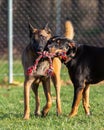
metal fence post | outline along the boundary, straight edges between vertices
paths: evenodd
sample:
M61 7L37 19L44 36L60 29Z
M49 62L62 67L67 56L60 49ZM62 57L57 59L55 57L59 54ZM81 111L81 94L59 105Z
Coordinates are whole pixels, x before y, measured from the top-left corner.
M13 81L13 0L8 0L8 54L9 58L8 56L9 68L9 83L12 83Z
M56 0L56 35L59 35L61 31L61 4L62 0Z

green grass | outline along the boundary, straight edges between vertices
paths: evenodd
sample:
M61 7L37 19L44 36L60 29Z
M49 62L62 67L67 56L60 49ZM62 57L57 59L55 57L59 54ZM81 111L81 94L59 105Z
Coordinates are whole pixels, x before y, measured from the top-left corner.
M35 117L33 113L34 113L34 96L32 91L30 91L31 95L30 97L30 101L31 115L29 120L23 120L23 87L14 87L0 88L0 130L104 130L104 97L103 99L104 91L104 87L101 85L96 85L91 87L90 98L90 102L92 114L90 117L85 116L84 111L82 107L82 103L80 103L78 114L76 117L69 119L67 116L70 110L71 110L71 106L73 95L73 87L70 85L63 85L61 89L61 97L63 114L61 116L57 117L56 114L56 105L54 100L53 103L53 104L51 109L49 113L46 118L39 117ZM39 92L41 100L41 110L45 103L45 99L42 87L40 85L39 90ZM54 87L52 87L52 96L55 96Z
M68 77L67 69L63 66L62 65L62 69L61 78L63 79L64 83L63 85L62 83L61 94L62 110L63 112L61 116L57 117L56 114L56 105L55 100L53 100L53 104L51 109L49 113L46 118L39 117L35 117L34 114L34 104L35 104L33 92L31 90L30 93L30 101L31 115L29 121L23 120L23 113L24 109L23 100L23 87L22 85L18 87L12 86L8 86L8 82L7 84L8 79L7 75L3 77L4 76L0 77L0 130L104 130L104 97L103 99L104 92L104 88L102 84L98 84L93 86L91 86L90 98L90 102L92 115L88 117L86 116L85 116L83 108L81 102L79 109L78 114L76 117L69 119L67 116L71 110L71 106L73 97L73 89L72 85L69 85L65 84L65 82L69 80L69 75ZM23 69L20 62L16 61L15 63L14 61L14 74L23 73ZM43 91L42 86L39 87L39 91L41 102L41 111L46 101ZM24 77L20 75L20 76L15 75L13 80L18 82L23 83L23 81ZM54 87L52 85L52 95L54 98L55 94ZM5 68L7 68L7 62L5 62Z
M14 81L19 82L23 82L24 77L23 76L23 69L22 64L20 59L16 60L14 60L13 65L13 81L16 82ZM8 82L8 74L9 70L8 69L9 67L7 58L4 57L4 58L0 60L0 73L1 71L0 76L0 87L2 83L3 86L3 84L7 84Z

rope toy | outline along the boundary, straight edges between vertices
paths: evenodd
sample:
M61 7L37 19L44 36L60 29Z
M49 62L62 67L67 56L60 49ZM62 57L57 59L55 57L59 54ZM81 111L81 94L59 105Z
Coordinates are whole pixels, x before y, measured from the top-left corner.
M43 58L48 58L49 60L49 69L47 69L45 73L49 76L51 76L53 72L52 59L55 55L54 53L50 53L46 51L42 51L44 52L38 52L39 56L36 60L33 66L30 66L27 71L27 75L31 75L36 71L38 64L42 57Z
M58 57L62 57L60 58L65 61L66 59L67 61L67 56L65 51L61 51L63 52L59 52L56 54Z

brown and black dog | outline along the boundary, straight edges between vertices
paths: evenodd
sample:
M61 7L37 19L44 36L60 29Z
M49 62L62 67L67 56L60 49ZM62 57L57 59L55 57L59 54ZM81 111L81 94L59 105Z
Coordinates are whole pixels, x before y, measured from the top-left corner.
M48 47L50 51L54 50L54 53L57 53L57 55L66 66L68 69L69 74L74 86L74 96L72 105L72 109L69 115L69 117L72 117L76 115L77 114L80 101L82 99L83 106L85 111L86 115L90 115L89 95L90 88L89 85L97 83L103 80L104 80L104 48L94 47L95 46L90 46L83 44L78 44L73 41L68 39L64 37L54 37L50 39L48 43ZM61 55L64 51L64 60L63 57Z
M43 51L45 46L47 42L51 37L51 33L50 30L47 25L44 29L40 29L40 30L35 28L31 25L29 25L30 35L30 42L26 47L23 52L22 57L22 63L23 65L25 78L24 83L24 119L29 119L30 114L29 101L29 95L30 87L32 87L32 89L35 95L36 105L35 111L35 115L40 115L40 101L38 93L38 87L40 82L42 82L43 87L46 98L46 104L43 109L42 112L42 116L46 116L50 108L51 108L52 102L50 88L50 76L48 76L45 74L44 73L49 66L49 62L46 60L39 62L39 64L37 68L36 72L32 72L31 75L27 74L27 70L30 69L28 68L34 65L34 63L38 57L39 56L37 52L41 52ZM58 58L54 58L53 61L53 71L52 80L54 84L56 92L56 97L57 111L57 115L60 115L62 110L61 109L60 92L60 85L61 87L60 77L61 63L59 59Z
M47 59L41 62L39 62L39 64L37 68L36 72L32 73L32 75L27 75L27 71L29 67L33 66L35 61L37 60L38 56L37 52L43 52L44 49L46 45L48 40L53 36L51 36L51 32L47 25L44 29L42 29L38 30L31 25L29 25L30 37L30 43L24 50L22 56L22 63L23 65L25 78L24 83L24 119L29 119L30 114L29 101L29 95L30 87L32 87L32 89L35 95L36 105L35 111L35 115L40 115L40 102L38 92L38 87L40 82L42 82L43 87L47 102L42 111L42 116L46 116L52 105L52 102L50 88L50 76L48 76L45 74L44 73L47 68L48 66L49 68L49 63L47 60ZM61 61L58 59L60 58L54 57L52 61L53 70L53 74L51 77L52 80L55 87L56 93L56 111L57 115L60 115L62 113L61 106L60 92L61 82L60 76L61 66ZM72 25L70 21L66 21L65 25L65 29L66 31L65 36L71 39L73 38L73 29Z

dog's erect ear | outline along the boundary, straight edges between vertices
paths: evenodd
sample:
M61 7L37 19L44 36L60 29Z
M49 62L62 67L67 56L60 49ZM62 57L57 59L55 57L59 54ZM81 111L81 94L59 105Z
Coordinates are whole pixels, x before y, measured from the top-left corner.
M31 38L34 31L34 28L30 23L28 24L29 28L29 34L30 38Z
M36 32L38 30L35 28L29 23L29 35L31 39L32 35L32 34Z
M51 31L48 25L48 23L47 23L44 28L46 32L47 31L49 33L51 33Z

